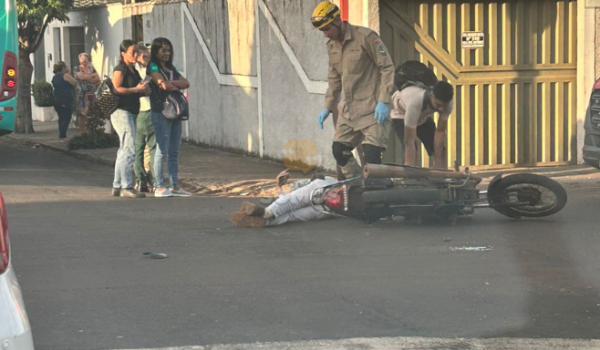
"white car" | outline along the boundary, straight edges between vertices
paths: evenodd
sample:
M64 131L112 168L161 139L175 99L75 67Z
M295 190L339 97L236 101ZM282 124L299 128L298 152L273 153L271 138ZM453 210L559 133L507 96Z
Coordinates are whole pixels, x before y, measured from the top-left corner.
M6 208L3 196L0 192L0 349L5 350L34 350L31 328L25 308L20 287L10 261L10 249Z

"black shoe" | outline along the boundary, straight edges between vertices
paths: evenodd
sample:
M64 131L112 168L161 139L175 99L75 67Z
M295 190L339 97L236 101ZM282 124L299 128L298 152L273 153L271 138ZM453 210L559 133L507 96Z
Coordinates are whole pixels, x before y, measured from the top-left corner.
M112 191L112 196L116 196L116 197L120 196L121 188L114 188L113 186Z
M126 189L121 189L120 193L120 197L133 198L144 198L146 194L142 193L141 193L132 188L128 188Z
M147 193L152 192L149 190L148 183L144 181L137 181L135 186L133 188L139 192Z

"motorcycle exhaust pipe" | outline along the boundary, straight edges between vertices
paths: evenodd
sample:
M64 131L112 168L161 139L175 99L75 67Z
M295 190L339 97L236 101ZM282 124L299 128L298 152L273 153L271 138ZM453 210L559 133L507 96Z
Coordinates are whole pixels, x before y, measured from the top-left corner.
M431 169L415 167L391 165L369 164L364 166L363 175L364 178L395 178L418 179L464 179L462 180L470 179L481 182L481 178L462 172L456 172L451 170Z

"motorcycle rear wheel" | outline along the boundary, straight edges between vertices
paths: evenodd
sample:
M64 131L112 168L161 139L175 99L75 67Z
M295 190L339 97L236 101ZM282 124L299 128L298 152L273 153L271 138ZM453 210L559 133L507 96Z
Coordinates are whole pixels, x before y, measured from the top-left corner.
M564 188L557 182L547 177L534 174L513 174L501 179L494 188L492 193L488 193L489 202L491 207L498 212L504 215L515 218L522 217L545 217L556 213L563 209L567 202L567 194Z

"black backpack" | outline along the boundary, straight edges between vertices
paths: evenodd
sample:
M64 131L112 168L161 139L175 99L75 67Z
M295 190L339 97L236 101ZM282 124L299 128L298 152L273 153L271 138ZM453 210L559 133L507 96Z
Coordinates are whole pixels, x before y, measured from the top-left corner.
M394 82L395 86L399 91L409 86L417 86L428 90L432 88L438 80L433 70L421 62L414 60L404 61L396 70Z

